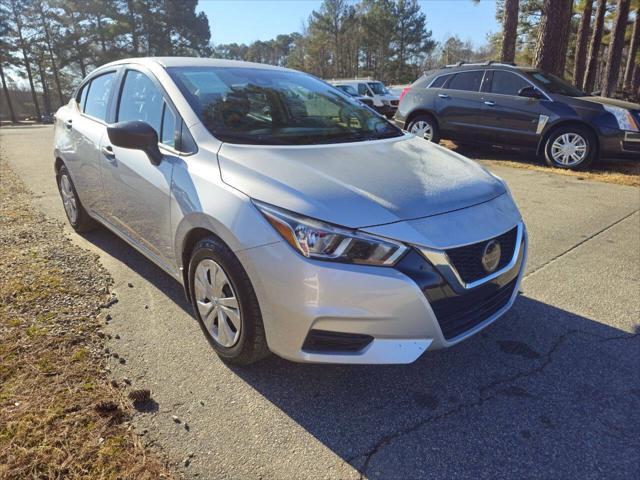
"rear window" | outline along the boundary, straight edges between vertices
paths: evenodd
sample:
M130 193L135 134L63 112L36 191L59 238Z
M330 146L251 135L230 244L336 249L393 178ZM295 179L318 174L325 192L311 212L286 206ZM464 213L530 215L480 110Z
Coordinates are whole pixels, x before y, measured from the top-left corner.
M449 83L447 88L456 90L473 91L479 91L483 75L483 71L470 71L468 72L462 72L458 73L453 77Z
M93 79L89 85L84 107L84 113L102 121L106 121L108 101L109 101L111 89L115 78L115 72L111 72L99 76Z

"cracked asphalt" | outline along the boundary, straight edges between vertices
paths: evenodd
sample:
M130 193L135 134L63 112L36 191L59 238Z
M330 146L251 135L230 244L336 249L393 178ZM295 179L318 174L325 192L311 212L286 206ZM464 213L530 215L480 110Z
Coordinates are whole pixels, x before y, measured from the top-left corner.
M506 179L527 222L530 238L528 268L519 299L508 314L478 335L451 349L427 353L414 364L402 366L335 366L294 364L274 357L252 368L231 368L218 360L201 334L179 285L104 228L82 237L68 231L78 244L97 253L114 279L118 301L107 309L112 318L105 330L115 336L110 347L127 363L112 363L114 378L130 377L134 387L151 389L157 405L134 418L143 442L162 450L184 478L228 479L367 478L397 479L432 478L591 478L640 479L640 190L533 171L491 166L492 171ZM0 129L0 152L33 192L36 205L48 215L64 222L64 213L56 191L51 157L52 127Z

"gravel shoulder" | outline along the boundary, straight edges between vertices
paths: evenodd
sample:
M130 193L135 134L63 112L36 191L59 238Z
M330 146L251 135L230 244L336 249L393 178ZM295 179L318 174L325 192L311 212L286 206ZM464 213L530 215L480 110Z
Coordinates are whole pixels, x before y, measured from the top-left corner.
M34 208L30 200L31 194L0 157L0 479L32 478L119 478L146 479L171 478L163 462L157 455L145 450L130 423L132 412L131 403L124 395L126 385L111 380L106 362L108 336L102 329L107 314L100 307L113 301L109 290L113 280L99 262L98 256L74 245L64 234L61 223L47 218Z

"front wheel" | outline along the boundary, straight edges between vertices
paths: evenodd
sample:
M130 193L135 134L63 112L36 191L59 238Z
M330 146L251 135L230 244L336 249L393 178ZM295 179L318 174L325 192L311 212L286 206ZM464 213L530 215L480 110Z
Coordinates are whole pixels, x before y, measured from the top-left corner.
M596 156L596 141L594 135L588 130L579 126L569 126L559 128L551 133L546 141L544 151L546 164L553 167L577 170L588 168L594 161Z
M419 115L413 119L412 119L408 127L408 131L431 142L438 143L440 138L439 135L439 131L437 123L433 117L429 115Z
M210 343L221 358L230 363L246 365L261 359L269 354L260 309L256 295L246 272L233 252L219 238L209 237L198 242L193 250L189 264L189 289L194 311Z

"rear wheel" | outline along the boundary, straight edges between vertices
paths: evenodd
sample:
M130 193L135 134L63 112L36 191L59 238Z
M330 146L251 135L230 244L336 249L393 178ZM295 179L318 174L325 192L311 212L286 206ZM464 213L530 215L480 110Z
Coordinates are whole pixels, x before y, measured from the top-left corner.
M596 141L594 136L590 131L583 127L571 126L561 127L551 133L547 139L545 145L545 160L547 165L558 168L578 170L587 168L594 162L596 155Z
M68 220L73 229L78 232L84 232L92 230L96 225L95 221L90 217L82 205L78 196L76 190L66 166L62 165L57 172L57 182L59 191Z
M198 242L194 248L189 265L189 290L195 314L211 345L222 359L230 363L246 365L261 359L269 354L260 310L257 298L246 272L233 252L219 238L209 237Z
M438 143L440 138L438 126L436 121L431 115L421 114L412 119L408 127L408 131L431 142Z

